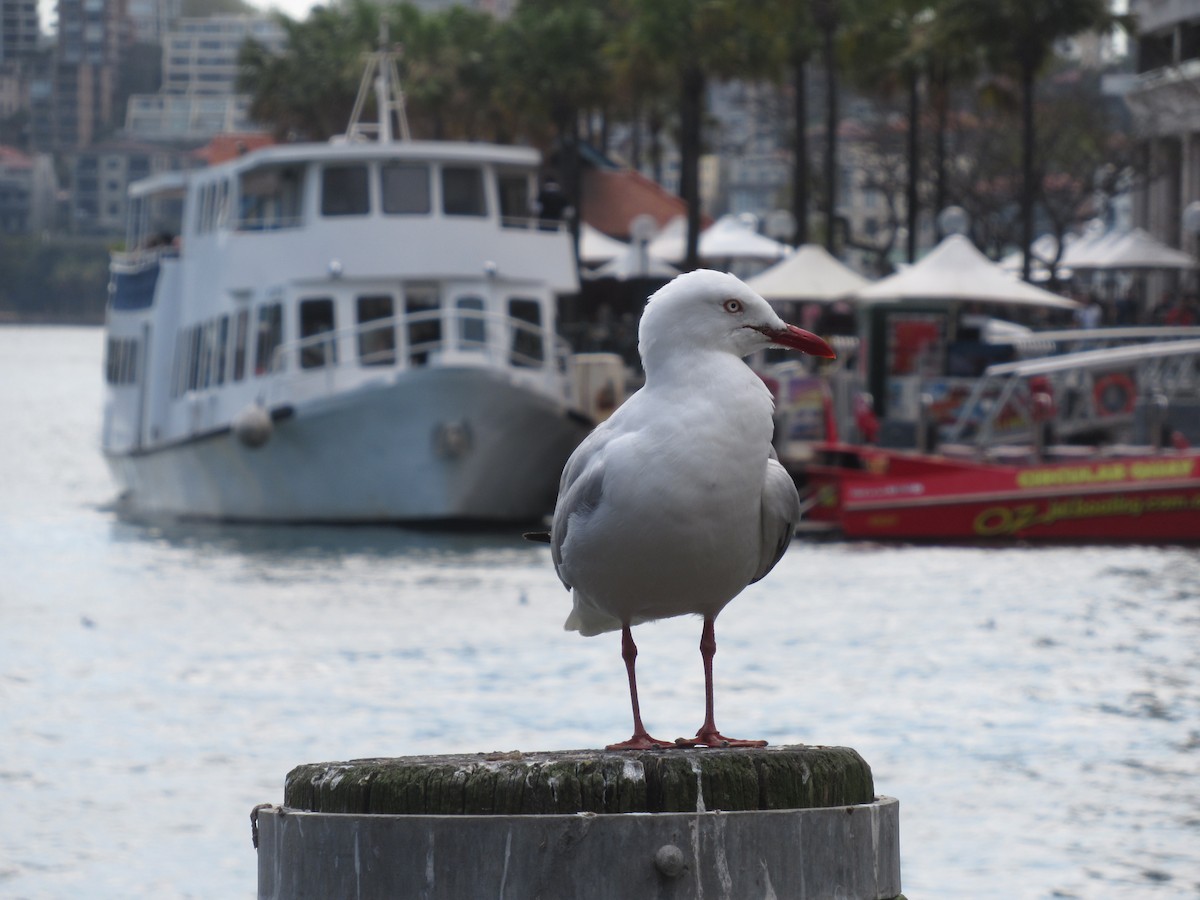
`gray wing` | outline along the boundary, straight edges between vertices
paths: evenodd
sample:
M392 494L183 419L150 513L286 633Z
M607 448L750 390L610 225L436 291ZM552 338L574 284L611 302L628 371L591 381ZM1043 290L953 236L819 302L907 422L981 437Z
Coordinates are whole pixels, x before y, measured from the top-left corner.
M566 541L571 518L591 515L600 505L603 494L604 464L602 451L614 435L612 431L601 426L589 434L569 458L561 476L559 493L552 521L550 540L552 557L558 577L569 590L572 586L564 575L562 568L562 548Z
M761 511L761 544L759 564L752 583L761 579L770 572L782 557L790 543L801 516L801 506L797 490L791 477L778 461L776 453L772 447L764 478Z

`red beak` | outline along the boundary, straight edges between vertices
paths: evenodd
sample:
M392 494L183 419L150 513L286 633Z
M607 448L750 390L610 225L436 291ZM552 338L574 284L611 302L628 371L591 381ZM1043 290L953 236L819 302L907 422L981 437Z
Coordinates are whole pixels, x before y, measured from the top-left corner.
M800 351L818 357L832 359L836 358L836 353L828 343L817 335L793 325L788 324L784 330L775 330L763 328L759 330L775 344Z

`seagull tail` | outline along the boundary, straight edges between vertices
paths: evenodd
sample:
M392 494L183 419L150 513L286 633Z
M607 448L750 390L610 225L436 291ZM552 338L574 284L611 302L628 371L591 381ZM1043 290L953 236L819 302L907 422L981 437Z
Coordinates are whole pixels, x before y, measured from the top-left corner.
M564 631L577 631L583 636L592 636L607 632L620 630L622 626L620 620L597 611L580 603L576 591L574 605L564 624Z

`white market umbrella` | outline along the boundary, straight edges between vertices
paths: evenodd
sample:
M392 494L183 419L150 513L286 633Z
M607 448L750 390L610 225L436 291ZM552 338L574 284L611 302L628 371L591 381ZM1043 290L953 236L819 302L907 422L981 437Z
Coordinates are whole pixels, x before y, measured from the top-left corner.
M1116 229L1083 236L1067 246L1060 264L1073 270L1100 268L1110 256L1114 247L1122 241L1127 232Z
M1147 269L1188 269L1197 267L1197 259L1185 251L1170 246L1151 235L1143 229L1137 227L1123 235L1119 240L1109 247L1106 258L1095 267L1110 270Z
M1077 310L1078 303L1027 283L1006 272L977 249L965 235L955 234L947 237L925 257L902 271L867 286L856 292L855 299L873 302L899 301L909 299L981 301Z
M627 253L628 245L605 234L585 222L581 224L579 239L579 260L586 265L595 265L607 262Z
M608 278L624 281L636 278L671 278L679 274L679 270L674 266L654 256L649 252L649 248L636 241L624 246L622 253L584 276L592 281Z
M742 260L769 261L781 259L789 253L790 249L787 245L760 234L750 225L737 216L725 215L702 233L699 238L698 253L701 259L710 262Z
M1036 238L1031 246L1032 254L1030 276L1033 281L1047 281L1051 273L1044 260L1053 260L1058 252L1058 241L1055 235L1047 233ZM1020 250L1016 250L1001 259L998 265L1007 272L1019 275L1024 266L1024 253ZM1070 271L1064 260L1060 260L1056 272L1061 277L1070 277ZM1065 253L1081 238L1068 234L1064 238Z
M790 255L748 281L749 286L766 299L777 301L808 301L831 302L856 292L871 282L839 261L820 245L805 244Z
M676 216L670 220L649 243L648 250L651 256L670 263L677 263L682 262L686 254L686 244L687 224L684 216Z

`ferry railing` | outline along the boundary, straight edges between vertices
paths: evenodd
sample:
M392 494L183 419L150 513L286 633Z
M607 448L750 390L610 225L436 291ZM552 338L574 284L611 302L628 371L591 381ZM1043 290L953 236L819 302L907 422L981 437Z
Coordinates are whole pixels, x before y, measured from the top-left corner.
M454 308L424 310L366 320L347 327L322 331L274 347L267 375L275 376L274 384L282 389L281 375L290 384L301 378L311 383L324 374L323 392L333 392L347 371L359 379L392 368L408 369L457 365L480 365L506 369L515 377L537 383L552 380L554 392L567 399L565 376L572 348L563 338L544 326L510 316L475 309ZM413 333L428 328L430 337L413 340Z
M243 233L268 232L300 228L304 223L304 218L302 214L287 215L247 214L238 216L234 223L234 230Z
M568 222L563 219L546 219L537 217L502 215L500 219L501 228L515 230L528 230L546 232L559 232L567 230Z
M130 250L115 250L110 253L110 269L133 273L155 265L165 258L175 258L179 256L179 247L173 244L163 244L151 247L141 247Z

